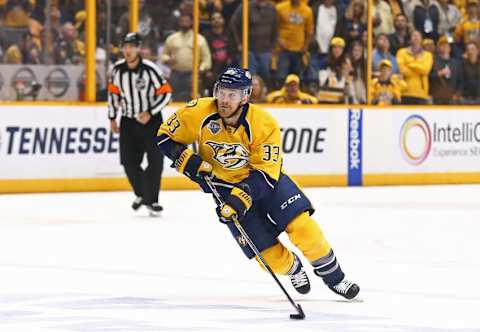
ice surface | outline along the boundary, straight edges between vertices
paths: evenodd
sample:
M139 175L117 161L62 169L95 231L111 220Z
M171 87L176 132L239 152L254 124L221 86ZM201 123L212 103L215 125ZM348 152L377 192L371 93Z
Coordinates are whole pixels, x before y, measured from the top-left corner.
M295 300L302 305L307 317L303 322L288 319L294 311L270 276L262 271L255 262L246 260L225 226L216 221L212 199L197 191L162 191L161 202L165 208L161 218L149 218L145 210L135 213L129 208L133 197L129 192L112 193L0 195L0 331L12 332L77 331L275 331L377 331L400 332L480 331L480 186L325 188L305 190L318 210L314 215L330 241L348 278L360 284L363 303L349 303L330 292L308 267L313 289L306 297L296 293L286 277L279 278Z

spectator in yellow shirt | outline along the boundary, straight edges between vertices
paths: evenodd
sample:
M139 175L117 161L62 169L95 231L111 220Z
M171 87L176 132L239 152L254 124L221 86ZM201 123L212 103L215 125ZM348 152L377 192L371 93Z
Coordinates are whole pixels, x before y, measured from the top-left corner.
M435 53L435 51L436 49L434 40L430 38L424 38L422 41L422 48L426 51L432 54L433 56Z
M279 3L276 7L278 18L278 27L279 31L277 53L278 51L277 78L278 82L282 82L289 73L293 73L301 77L304 65L302 59L308 48L313 34L313 14L311 8L299 0L289 0L291 1Z
M402 97L402 104L425 104L429 103L429 74L432 68L433 62L433 57L431 53L422 49L422 34L418 31L414 31L411 36L410 46L405 48L400 49L397 53L397 60L400 72L403 76L407 84L407 88Z
M201 32L210 29L211 25L211 21L214 13L220 13L222 9L222 0L199 0L199 6L200 24L200 28Z
M33 8L32 4L28 1L7 1L4 9L5 13L4 20L4 24L9 27L28 27L30 18L31 12Z
M3 60L4 64L22 64L22 54L19 47L17 45L13 44L6 51Z
M379 76L373 80L372 85L371 94L372 92L372 104L381 106L388 105L401 104L401 93L402 89L406 87L406 83L402 80L396 75L392 73L392 63L388 59L380 60L379 67Z
M300 90L300 79L296 74L291 74L286 77L284 85L280 90L270 93L267 97L267 103L292 104L314 104L318 103L317 99L309 94L305 93Z
M457 42L463 43L465 45L470 42L474 42L478 45L480 41L480 24L479 15L478 0L469 0L467 6L467 17L463 20L457 26L455 32Z
M11 60L7 63L30 64L41 64L40 56L41 50L34 41L31 32L25 32L22 37L22 40L17 44L13 44L7 49L6 54Z

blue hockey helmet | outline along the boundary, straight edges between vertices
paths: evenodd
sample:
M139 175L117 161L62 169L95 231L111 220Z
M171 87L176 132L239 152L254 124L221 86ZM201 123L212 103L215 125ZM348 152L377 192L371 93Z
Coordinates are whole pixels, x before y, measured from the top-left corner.
M214 94L215 98L218 88L222 88L233 89L242 91L242 97L249 97L252 91L252 77L250 73L247 69L243 69L238 67L227 67L219 76L215 84L214 89Z

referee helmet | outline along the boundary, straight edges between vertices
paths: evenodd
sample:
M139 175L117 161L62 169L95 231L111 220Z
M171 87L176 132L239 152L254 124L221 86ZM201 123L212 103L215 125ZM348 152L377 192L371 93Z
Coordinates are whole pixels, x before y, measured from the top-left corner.
M122 42L123 45L128 43L133 44L136 46L140 46L142 41L141 37L138 33L134 32L130 32L126 34L123 39Z

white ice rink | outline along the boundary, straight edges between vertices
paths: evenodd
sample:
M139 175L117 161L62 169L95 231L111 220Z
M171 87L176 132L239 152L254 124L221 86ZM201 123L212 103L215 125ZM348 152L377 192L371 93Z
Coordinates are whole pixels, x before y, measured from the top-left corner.
M225 226L216 221L211 198L199 192L173 191L161 193L161 202L165 208L162 218L148 218L145 210L135 215L130 209L132 193L110 193L11 195L0 196L0 332L89 331L246 331L250 332L317 331L378 331L401 332L480 331L480 186L413 187L329 188L305 190L318 209L314 217L322 227L348 277L360 284L363 303L348 303L330 292L308 267L313 289L307 296L297 295L286 277L279 278L290 293L302 306L307 316L303 321L291 321L288 316L294 311L270 276L245 258Z

